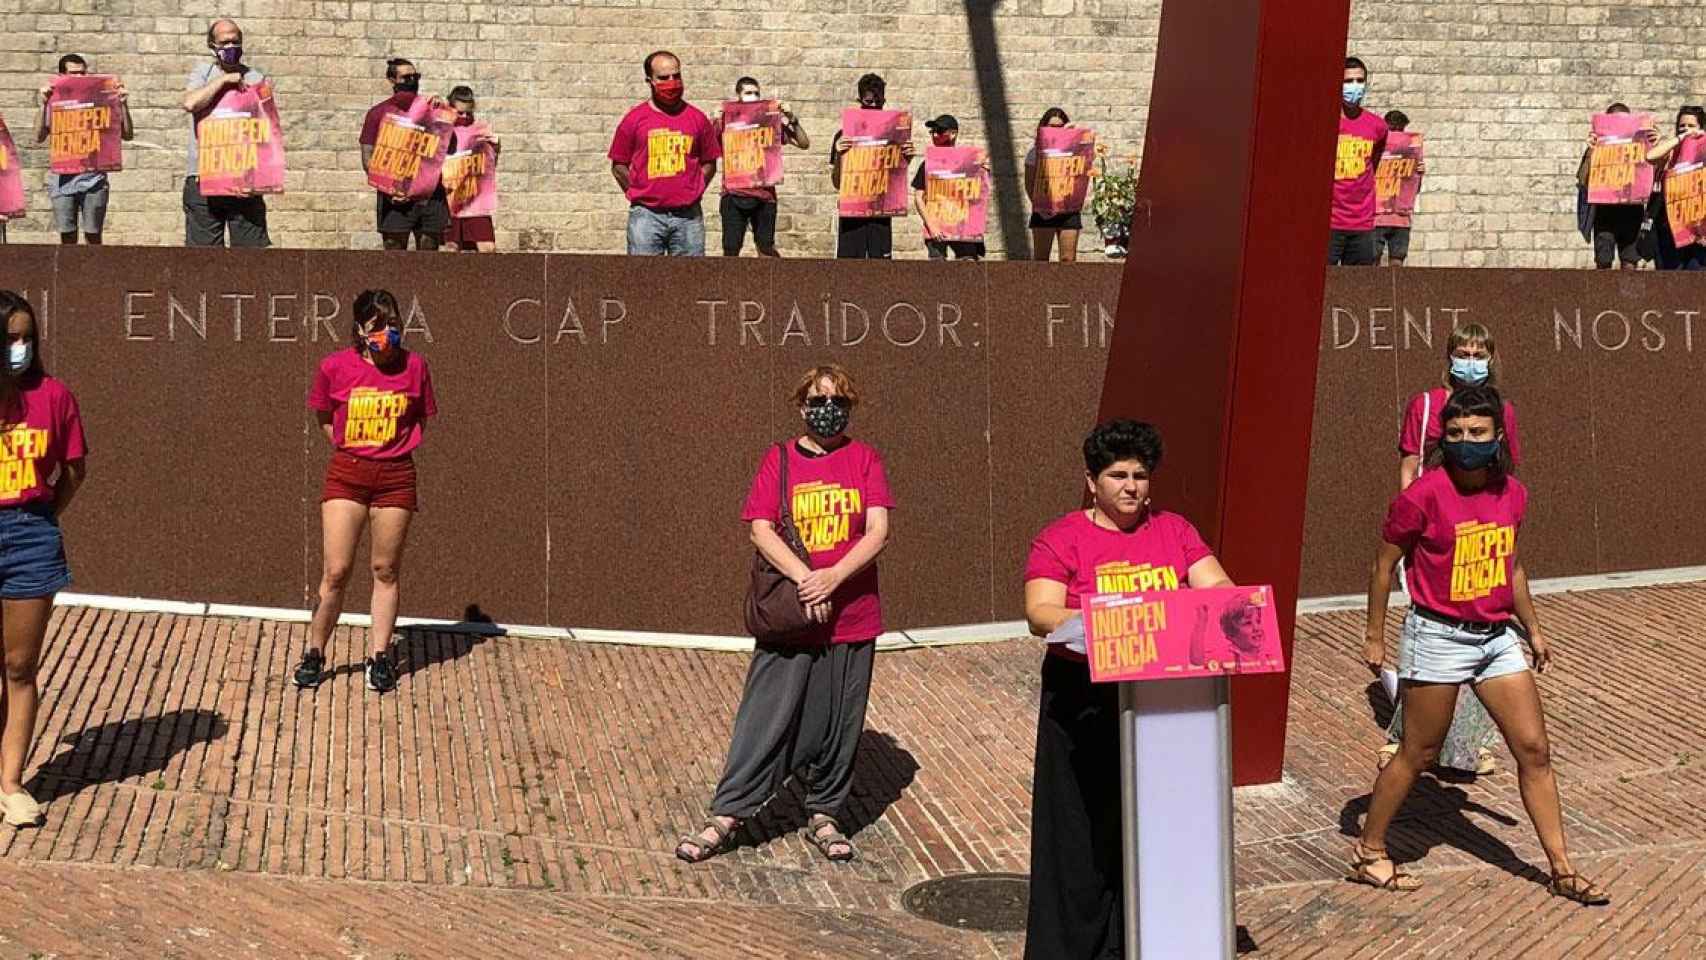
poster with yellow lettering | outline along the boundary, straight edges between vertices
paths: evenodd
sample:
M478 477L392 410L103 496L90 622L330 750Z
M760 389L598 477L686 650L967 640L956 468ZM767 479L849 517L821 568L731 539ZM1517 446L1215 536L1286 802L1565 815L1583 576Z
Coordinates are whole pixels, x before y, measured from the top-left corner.
M1649 202L1654 180L1654 168L1646 158L1654 122L1651 113L1624 113L1596 114L1591 121L1594 138L1589 169L1588 202L1597 205L1644 205Z
M456 112L438 98L415 97L406 108L389 111L381 121L368 168L368 183L381 193L418 200L432 196L440 185L441 173L456 119Z
M197 122L195 133L198 143L198 190L203 197L242 197L283 193L285 181L285 158L282 131L274 99L271 80L256 85L228 88L210 111Z
M905 216L907 208L907 189L905 145L911 142L911 114L905 111L849 109L843 111L842 138L850 144L842 160L838 210L843 217L886 217Z
M54 173L72 175L93 172L114 172L122 169L121 106L119 98L119 81L115 76L66 74L53 77L48 101L50 170Z
M0 222L23 217L26 211L26 199L17 150L3 119L0 119Z
M1197 678L1222 674L1284 673L1285 666L1271 586L1156 591L1133 594L1100 594L1084 598L1083 607L1087 655L1093 682L1114 682Z

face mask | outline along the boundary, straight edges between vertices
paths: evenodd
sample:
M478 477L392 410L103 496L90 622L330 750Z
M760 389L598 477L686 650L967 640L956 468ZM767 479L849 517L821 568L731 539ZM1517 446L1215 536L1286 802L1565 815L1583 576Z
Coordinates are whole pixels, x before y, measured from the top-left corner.
M1487 441L1443 441L1440 446L1446 463L1464 471L1477 471L1490 466L1497 460L1500 449L1500 440Z
M472 125L475 121L473 116L469 115L459 115L453 125L460 127L464 127Z
M861 101L859 108L869 110L879 110L883 109L884 101L880 99L869 102Z
M678 103L682 100L684 89L684 82L678 78L673 80L655 81L653 85L654 96L661 104L670 105Z
M1490 360L1483 358L1462 358L1452 357L1450 367L1450 375L1453 380L1463 384L1480 384L1486 381L1489 375Z
M418 75L398 80L394 82L393 87L395 92L412 94L417 93L419 89L420 79Z
M400 331L393 327L388 327L381 331L366 334L363 339L365 348L370 354L379 355L388 353L396 348L400 344L401 336Z
M808 406L806 412L806 423L812 434L818 437L828 439L840 436L847 429L850 419L850 407L832 404L826 404L822 406Z
M938 133L932 135L932 144L939 147L949 147L954 145L954 138L948 135Z
M225 66L236 66L242 62L243 50L241 46L218 47L215 52L216 59Z
M27 340L9 344L8 363L10 371L14 374L21 374L29 367L32 357L32 344Z
M739 95L740 102L747 103L757 102L761 99L758 93L747 92Z
M1345 103L1352 106L1357 106L1362 103L1366 92L1366 84L1362 82L1344 82L1342 89L1342 98Z

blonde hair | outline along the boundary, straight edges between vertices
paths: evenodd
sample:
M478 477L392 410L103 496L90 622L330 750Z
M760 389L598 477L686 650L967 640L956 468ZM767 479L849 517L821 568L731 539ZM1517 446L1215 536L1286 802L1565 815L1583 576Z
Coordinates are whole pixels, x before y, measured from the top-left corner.
M1446 370L1442 376L1442 381L1447 387L1451 387L1450 372L1450 365L1454 352L1460 347L1480 345L1487 351L1489 360L1495 360L1497 356L1495 339L1487 327L1478 323L1467 323L1455 327L1446 340L1445 355L1447 361ZM1488 376L1483 385L1491 386L1496 380L1496 364L1489 363Z
M802 375L791 395L794 406L804 406L810 392L821 380L828 379L834 384L837 394L848 399L850 407L856 407L860 401L860 396L845 368L838 364L832 363L812 367Z

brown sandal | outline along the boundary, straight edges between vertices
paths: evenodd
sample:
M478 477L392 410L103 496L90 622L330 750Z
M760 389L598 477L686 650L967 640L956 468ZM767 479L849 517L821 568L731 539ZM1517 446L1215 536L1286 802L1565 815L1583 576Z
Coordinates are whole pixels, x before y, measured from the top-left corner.
M809 818L806 828L802 831L806 838L816 846L827 860L838 863L851 862L855 857L855 850L849 838L842 833L838 823L833 817L823 814L815 814ZM838 845L845 847L845 853L832 853L831 848ZM827 824L831 829L829 833L820 833L821 828Z
M1552 875L1549 885L1552 894L1588 906L1608 905L1612 899L1592 881L1575 872Z
M678 859L690 864L696 864L707 860L732 847L730 841L733 834L741 828L742 821L736 819L732 825L725 827L715 816L707 817L699 833L682 835L675 849L675 854ZM708 840L702 835L708 830L717 835L714 841ZM684 853L684 848L691 848L697 852L692 854Z
M1391 892L1413 893L1423 885L1421 880L1399 870L1386 851L1369 851L1358 842L1353 845L1352 873L1346 878L1350 881L1368 885ZM1383 862L1391 864L1392 874L1383 879L1373 874L1368 868Z

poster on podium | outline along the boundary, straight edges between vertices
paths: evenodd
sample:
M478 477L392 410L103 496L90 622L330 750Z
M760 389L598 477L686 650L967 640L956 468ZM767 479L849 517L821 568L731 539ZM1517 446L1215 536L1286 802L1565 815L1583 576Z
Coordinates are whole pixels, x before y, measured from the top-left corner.
M1238 674L1281 673L1285 668L1271 586L1251 586L1092 595L1083 599L1084 644L1094 682L1114 682L1189 679Z

